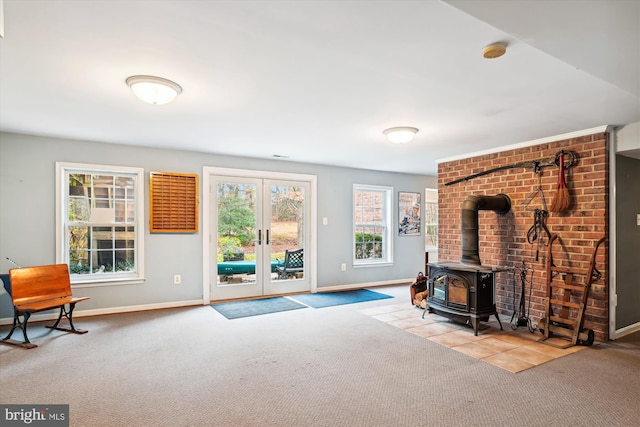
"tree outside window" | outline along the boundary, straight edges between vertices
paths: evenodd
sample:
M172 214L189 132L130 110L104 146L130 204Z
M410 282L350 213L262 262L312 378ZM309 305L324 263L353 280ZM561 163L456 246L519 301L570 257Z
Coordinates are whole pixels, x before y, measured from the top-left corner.
M142 277L142 268L138 261L140 257L141 241L139 237L139 219L142 215L142 169L136 168L103 167L88 165L57 163L58 179L64 183L60 196L62 209L57 220L60 232L58 260L68 264L73 283L77 283L87 280L96 281L98 277L106 280L135 279Z

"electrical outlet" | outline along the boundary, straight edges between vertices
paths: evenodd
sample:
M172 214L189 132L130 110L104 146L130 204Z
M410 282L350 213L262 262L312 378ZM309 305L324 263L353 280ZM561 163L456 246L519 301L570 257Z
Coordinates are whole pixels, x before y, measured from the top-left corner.
M181 284L181 275L177 274L175 275L174 276L174 284Z
M346 271L346 265L347 264L343 263L341 265L341 271Z

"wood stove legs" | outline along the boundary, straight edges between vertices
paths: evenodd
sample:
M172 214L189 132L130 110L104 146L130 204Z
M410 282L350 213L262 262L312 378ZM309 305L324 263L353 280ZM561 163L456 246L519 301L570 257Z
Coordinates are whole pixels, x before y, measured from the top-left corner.
M474 332L474 336L477 336L478 334L478 329L480 321L480 319L476 317L471 317L470 319Z
M498 312L494 313L495 316L498 321L498 322L500 326L500 330L503 330L503 328L499 317L497 313Z
M472 316L469 318L470 321L474 331L474 336L478 336L478 330L479 324L482 319L478 317ZM503 330L502 324L498 315L496 311L494 314L500 326L500 330ZM483 321L488 321L488 317L483 319L485 320Z
M490 314L485 311L483 314L469 313L463 313L444 307L442 307L438 304L434 304L430 301L428 301L427 306L424 310L422 316L424 320L426 313L434 313L440 316L446 317L456 322L469 325L470 324L473 328L475 337L477 336L479 327L481 321L487 322L492 314L494 315L498 321L501 330L504 330L500 319L496 309Z

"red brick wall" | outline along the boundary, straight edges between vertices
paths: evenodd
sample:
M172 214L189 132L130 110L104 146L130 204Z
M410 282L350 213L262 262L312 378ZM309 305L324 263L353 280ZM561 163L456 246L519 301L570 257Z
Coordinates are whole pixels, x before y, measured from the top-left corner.
M504 193L511 198L512 205L510 213L500 216L492 211L479 211L479 235L480 257L482 265L500 267L521 267L523 260L527 268L534 270L531 300L529 304L529 284L526 289L526 307L530 317L535 324L544 316L544 298L546 294L546 272L547 246L542 246L536 262L537 243L528 244L527 232L534 222L534 213L525 209L521 202L538 186L538 177L531 168L509 169L489 174L461 183L445 186L448 182L490 169L521 162L553 157L562 149L574 151L577 155L577 163L565 173L572 202L569 210L561 213L549 213L546 223L550 232L559 236L553 245L553 257L555 265L570 267L578 272L587 270L594 246L598 239L608 235L608 164L607 133L590 135L439 164L438 173L439 207L439 262L461 262L461 205L469 195L493 195ZM608 340L608 249L605 244L598 252L597 267L603 277L592 285L585 316L585 328L593 329L598 340ZM499 312L511 316L520 301L520 277L510 272L496 274L496 301ZM542 187L548 208L556 191L559 168L555 167L542 168ZM537 196L529 205L530 208L543 208ZM584 284L587 274L577 274L573 279ZM545 237L543 243L549 242ZM514 296L514 280L516 285Z

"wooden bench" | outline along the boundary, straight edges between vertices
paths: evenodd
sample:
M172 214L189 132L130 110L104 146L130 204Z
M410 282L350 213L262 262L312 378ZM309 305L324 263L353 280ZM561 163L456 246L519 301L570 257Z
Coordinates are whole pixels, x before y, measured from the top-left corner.
M33 348L38 346L29 341L27 330L29 318L34 313L60 308L59 316L54 324L48 328L82 334L86 333L87 331L74 328L72 315L76 303L89 299L89 297L72 297L69 273L67 264L54 264L56 265L39 266L10 269L9 274L9 279L5 286L12 299L14 310L13 326L8 335L4 338L0 342L8 344L20 346L24 348ZM18 328L22 328L24 339L23 343L10 339L13 333ZM58 326L63 316L69 321L69 327ZM22 315L23 320L19 321Z

